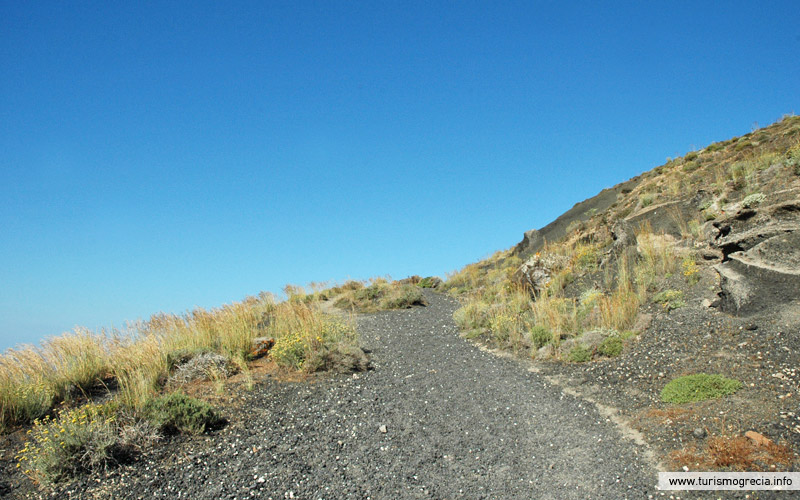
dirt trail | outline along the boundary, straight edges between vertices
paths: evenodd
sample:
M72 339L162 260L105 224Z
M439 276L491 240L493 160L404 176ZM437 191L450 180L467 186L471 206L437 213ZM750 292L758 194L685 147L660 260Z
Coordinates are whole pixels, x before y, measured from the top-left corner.
M245 395L241 413L231 415L231 424L217 435L175 441L129 466L113 470L99 482L90 477L56 493L57 497L172 498L295 498L300 499L501 498L508 499L555 498L646 498L655 492L656 472L642 447L622 436L615 424L592 405L549 384L541 375L526 370L518 361L493 355L460 338L451 317L457 303L445 296L427 292L429 307L361 316L358 320L364 345L372 351L374 370L356 375L327 377L310 384L267 381Z

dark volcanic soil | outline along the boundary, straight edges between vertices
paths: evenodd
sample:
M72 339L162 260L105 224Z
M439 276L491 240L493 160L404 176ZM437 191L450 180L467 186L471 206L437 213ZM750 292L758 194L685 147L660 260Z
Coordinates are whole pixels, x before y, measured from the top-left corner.
M310 499L367 498L377 499L416 498L644 498L655 494L656 472L644 449L622 436L618 428L587 402L566 394L514 360L493 355L461 339L450 317L457 303L443 295L428 293L429 307L359 317L364 346L372 351L374 370L356 375L319 377L310 382L279 382L268 378L241 396L241 403L224 408L231 423L215 435L172 439L128 465L64 485L54 492L12 491L13 496L64 498L287 498Z

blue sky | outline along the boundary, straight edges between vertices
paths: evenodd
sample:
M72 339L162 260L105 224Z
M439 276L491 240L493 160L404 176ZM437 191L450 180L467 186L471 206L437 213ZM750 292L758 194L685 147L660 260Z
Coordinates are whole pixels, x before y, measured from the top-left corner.
M117 326L159 311L182 312L195 306L212 307L264 290L278 292L286 284L378 276L441 275L516 243L527 229L543 226L578 201L695 148L747 132L800 109L800 10L795 2L562 2L5 2L0 3L0 349L82 326Z

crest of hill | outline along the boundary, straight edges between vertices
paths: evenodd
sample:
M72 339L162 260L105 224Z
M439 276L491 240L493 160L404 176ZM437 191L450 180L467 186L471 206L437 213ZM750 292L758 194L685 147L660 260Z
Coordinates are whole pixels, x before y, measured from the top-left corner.
M739 137L714 143L703 149L691 152L680 158L670 159L666 163L640 175L602 191L598 195L580 202L546 226L525 232L522 241L512 248L510 254L524 259L541 250L547 242L555 242L566 237L570 230L579 229L587 230L609 225L619 220L625 220L635 225L649 222L655 232L662 231L678 237L688 222L697 216L700 208L702 218L710 220L723 215L748 196L762 194L774 202L797 198L799 190L800 165L800 116L786 116L779 122Z

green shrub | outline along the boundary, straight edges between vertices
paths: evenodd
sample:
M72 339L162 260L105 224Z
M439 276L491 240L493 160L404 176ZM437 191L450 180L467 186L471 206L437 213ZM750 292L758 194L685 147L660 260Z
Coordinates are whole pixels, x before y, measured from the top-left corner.
M568 355L569 360L573 362L580 363L586 362L590 361L592 357L592 353L590 349L583 345L578 344L573 347L570 351Z
M763 202L766 198L765 194L759 193L755 193L747 196L743 199L742 203L742 207L749 208L757 205Z
M592 245L585 245L577 248L574 257L575 265L578 270L587 271L594 271L598 269L599 253L597 248Z
M165 433L180 433L199 434L211 430L223 422L211 405L201 400L191 397L179 392L174 392L151 400L144 408L144 415Z
M602 343L598 347L598 352L607 357L615 357L620 355L623 350L623 340L619 334L612 334L604 339Z
M675 403L683 403L699 401L716 398L735 393L742 387L742 383L736 380L726 378L720 375L710 375L703 373L676 378L669 382L663 389L661 393L661 398L664 402Z
M700 165L699 161L694 160L696 161L688 161L683 165L682 170L687 173L690 173L696 171L700 166Z
M424 297L419 287L411 284L394 282L390 283L383 280L375 282L368 287L355 290L351 292L342 294L333 304L341 309L363 312L408 308L414 305L425 305Z
M426 277L421 280L417 285L421 288L435 288L439 286L441 282L440 278L434 277Z
M18 466L26 476L41 484L51 484L80 472L99 468L114 459L114 452L120 441L115 420L116 407L112 405L88 404L74 409L64 409L58 412L55 418L47 417L41 420L35 420L32 428L29 432L29 439L17 456Z
M303 332L299 331L293 331L285 335L278 338L269 353L271 358L280 366L291 368L297 370L301 369L306 358L307 344L304 337Z
M674 290L666 290L659 293L653 298L654 302L662 304L667 311L685 306L684 293L679 290Z
M644 208L650 206L653 202L655 198L655 195L651 193L645 193L639 196L639 198L641 207Z
M700 276L699 272L700 270L695 260L692 256L688 256L683 259L682 264L682 273L690 285L693 285L699 282Z
M484 302L475 300L469 302L454 312L452 317L461 330L462 330L488 329L490 321L489 314L489 306Z
M536 325L531 329L530 334L530 340L534 348L539 349L552 342L553 338L552 332L544 326L540 325Z
M398 286L393 286L388 289L378 303L378 309L385 310L409 308L415 305L425 305L425 300L421 290L415 286L407 284L403 284Z

